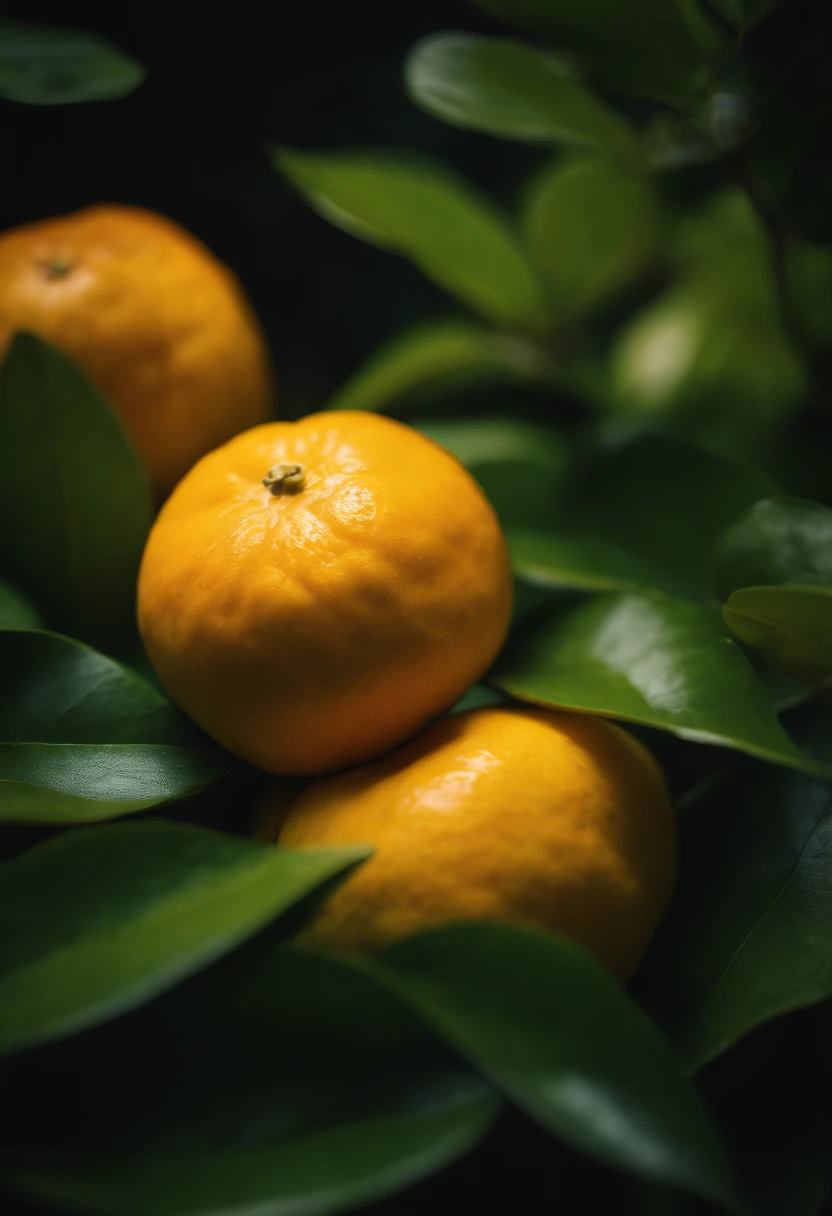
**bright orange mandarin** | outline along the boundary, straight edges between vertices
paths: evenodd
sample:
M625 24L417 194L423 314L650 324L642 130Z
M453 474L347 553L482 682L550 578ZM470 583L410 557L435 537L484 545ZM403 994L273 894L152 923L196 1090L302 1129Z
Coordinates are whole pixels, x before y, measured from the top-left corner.
M451 705L490 664L502 644L510 616L512 587L506 546L494 512L470 475L443 448L406 426L370 413L333 412L255 428L202 459L179 484L152 529L141 568L138 597L139 625L150 657L169 695L213 737L244 759L276 773L315 775L365 761L402 742ZM275 465L303 486L273 493L262 481Z
M279 810L257 833L292 848L370 844L376 852L330 897L302 936L307 942L348 951L377 949L410 934L450 921L492 919L525 922L565 933L594 954L623 981L632 976L666 908L676 877L676 828L662 775L652 756L632 736L604 719L532 708L491 708L450 716L393 754L362 768L313 783L286 812Z
M158 495L165 494L199 457L233 435L270 417L273 393L269 359L260 328L236 278L199 241L170 220L150 212L123 206L97 206L68 216L22 226L0 235L0 354L16 329L38 334L75 360L117 408L145 463Z

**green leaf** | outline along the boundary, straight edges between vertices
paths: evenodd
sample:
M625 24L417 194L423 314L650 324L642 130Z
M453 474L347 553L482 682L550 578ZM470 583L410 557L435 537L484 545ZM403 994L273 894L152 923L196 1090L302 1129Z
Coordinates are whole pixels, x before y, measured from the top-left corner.
M0 519L19 520L23 526L0 528L0 564L8 576L32 597L51 627L109 649L134 632L135 577L151 518L150 493L144 472L116 417L77 366L30 334L16 336L0 370Z
M794 585L832 589L832 510L819 504L790 498L767 498L756 503L729 527L716 544L714 555L714 580L717 593L724 600L735 590L760 585Z
M832 779L832 768L815 763L794 744L778 721L769 695L740 650L727 638L718 608L653 592L640 594L610 593L587 599L569 599L542 612L534 624L528 618L499 661L492 682L518 698L548 705L600 714L668 731L684 739L729 747L769 761Z
M544 379L554 375L554 370L540 351L525 339L497 333L471 323L456 321L435 321L417 325L399 334L379 350L335 393L325 407L329 410L384 410L411 394L430 389L449 389L473 382L506 380L520 382Z
M61 834L0 865L0 922L5 926L0 951L0 1054L66 1035L141 1004L231 948L312 891L355 866L370 852L362 849L288 851L181 824L149 821L139 824L96 827L82 832Z
M715 581L719 594L728 601L723 611L727 624L744 643L762 652L763 656L785 674L811 680L822 679L832 672L832 511L817 504L791 499L766 499L757 503L723 535L715 549Z
M499 326L534 328L545 323L546 316L540 288L515 234L498 210L442 164L377 153L342 153L325 156L282 150L276 153L276 165L319 213L352 234L408 257L429 277Z
M804 587L763 587L745 588L732 593L723 611L725 622L734 634L746 645L761 652L764 658L785 675L812 682L821 681L832 675L832 588Z
M4 581L0 580L0 629L38 629L42 623L36 609L21 593Z
M71 1155L60 1132L45 1146L42 1126L33 1129L31 1150L17 1129L18 1151L0 1157L0 1176L7 1185L27 1195L80 1213L133 1216L250 1216L255 1212L300 1216L337 1212L390 1194L451 1162L479 1140L495 1117L497 1101L481 1080L424 1027L400 999L345 964L295 951L274 949L235 956L106 1031L108 1050L97 1067L84 1067L82 1088L53 1071L40 1075L36 1059L18 1078L21 1096L39 1086L66 1126L76 1129Z
M726 19L739 28L745 30L756 24L769 14L780 0L711 0L714 6Z
M450 33L429 36L414 47L406 61L405 78L411 97L428 112L452 124L500 136L534 142L562 143L605 151L628 161L635 156L636 138L628 124L587 90L558 58L515 41L473 35Z
M615 0L514 0L477 0L479 7L552 40L558 48L569 51L585 69L616 90L685 107L697 105L717 83L719 70L729 51L727 41L705 15L696 0L631 0L627 5Z
M732 776L690 803L680 818L680 879L670 911L637 980L637 992L690 1067L695 1070L728 1049L752 1029L783 1014L832 997L832 796L829 787L798 774L742 765ZM832 762L832 709L814 706L804 712L800 740L818 760Z
M740 1210L729 1164L716 1132L693 1087L685 1081L664 1040L629 997L598 963L568 940L528 929L483 924L449 927L421 935L385 951L365 966L388 982L494 1084L526 1112L573 1147L611 1165L701 1194L732 1210Z
M564 442L552 429L514 418L485 417L470 419L439 419L422 422L414 421L412 425L450 451L475 477L491 502L504 526L540 526L550 519L554 511L559 487L565 470L567 454Z
M714 541L735 518L753 502L777 490L766 475L672 438L644 435L614 446L595 450L571 477L547 529L509 535L516 571L542 584L590 589L653 588L696 598L711 598L707 571Z
M59 823L85 822L109 818L187 797L229 772L238 762L212 744L160 694L132 670L74 640L42 631L0 631L0 677L4 693L0 708L0 821Z
M5 19L0 21L0 96L8 100L41 105L64 104L118 98L129 94L143 82L146 73L141 65L99 36L78 30L30 24Z
M577 157L549 165L534 179L525 201L522 220L530 249L547 282L554 312L561 317L585 314L603 304L634 280L647 266L656 241L659 217L653 193L644 179L622 173L603 160Z
M769 315L752 315L743 307L724 308L715 295L687 283L672 288L620 328L612 345L609 364L609 405L614 416L640 426L659 420L694 439L745 456L770 452L772 441L798 403L805 386L805 374L781 328Z

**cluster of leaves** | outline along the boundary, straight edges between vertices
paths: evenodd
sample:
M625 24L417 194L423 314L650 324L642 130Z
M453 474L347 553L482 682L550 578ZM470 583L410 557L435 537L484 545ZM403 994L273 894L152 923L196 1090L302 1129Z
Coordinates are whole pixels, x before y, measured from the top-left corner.
M832 333L828 213L816 204L825 182L814 163L828 110L794 111L795 94L822 87L832 22L806 4L807 37L772 66L754 39L778 18L767 0L480 0L546 42L447 33L418 44L405 67L410 95L436 117L486 133L563 148L530 182L515 222L446 168L399 155L277 153L279 167L323 215L360 237L404 255L478 316L434 320L397 338L339 391L330 409L395 409L456 454L490 496L509 537L518 592L514 629L486 688L472 689L464 704L515 698L616 717L646 737L665 763L679 804L682 876L668 916L629 994L590 958L560 937L502 925L448 926L362 961L302 951L287 944L307 916L367 855L361 849L293 852L247 839L259 798L280 792L207 740L158 690L133 629L134 578L153 511L145 477L110 407L67 359L28 334L16 337L0 369L0 653L4 693L0 714L0 1078L6 1097L0 1140L0 1185L13 1197L79 1213L138 1216L337 1211L389 1195L451 1162L483 1140L507 1101L573 1151L613 1171L616 1209L665 1216L715 1210L820 1216L832 1198L827 1089L832 1068L832 710L822 691L832 675L832 510L797 495L832 491L820 465L801 483L779 454L813 410ZM39 59L37 31L0 25L0 91L16 100L76 100L128 91L140 77L110 47L56 30ZM535 413L446 412L493 382L534 394ZM676 175L696 171L708 182L694 209L674 204ZM568 402L580 404L578 425L560 425Z

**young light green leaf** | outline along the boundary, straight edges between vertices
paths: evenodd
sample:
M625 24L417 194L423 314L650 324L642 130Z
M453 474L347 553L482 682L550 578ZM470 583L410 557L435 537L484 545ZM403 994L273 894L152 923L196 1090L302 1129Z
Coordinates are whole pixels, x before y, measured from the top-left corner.
M613 447L596 450L572 474L546 530L509 536L517 571L537 583L586 589L646 587L695 598L711 598L707 569L714 541L742 510L773 491L773 482L762 472L711 454L685 442L667 437L644 435Z
M658 935L637 980L637 992L692 1070L721 1054L757 1026L783 1014L832 997L832 797L829 786L794 773L742 766L730 777L689 804L680 818L681 866L679 883L667 920ZM817 759L832 762L832 713L828 707L812 706L803 711L798 737Z
M363 849L288 851L187 825L148 821L137 824L100 827L58 835L0 866L0 920L6 928L0 948L0 1054L68 1034L135 1007L228 950L315 889L352 868L369 854Z
M539 285L514 232L495 207L440 163L377 153L340 153L326 156L282 150L274 158L279 169L320 214L352 234L406 256L438 284L498 325L533 329L546 323L546 312Z
M119 816L192 795L233 769L234 759L214 746L160 694L132 670L82 644L59 635L37 631L0 631L0 678L5 693L0 708L0 821L59 823L86 822Z
M632 127L577 80L567 66L553 55L511 40L464 34L449 33L429 36L413 48L405 65L405 78L411 97L428 112L455 125L520 140L583 146L605 152L627 161L636 157L636 139Z
M120 1212L127 1216L251 1216L255 1212L305 1216L341 1211L392 1193L447 1164L477 1143L493 1120L499 1103L483 1082L432 1034L399 998L344 964L295 951L252 949L228 959L103 1032L118 1069L83 1066L84 1087L68 1084L67 1071L49 1074L39 1091L76 1131L71 1155L60 1135L45 1144L42 1125L34 1126L28 1152L26 1135L16 1128L18 1151L0 1156L0 1175L7 1186L26 1195L91 1216ZM27 1072L25 1058L16 1071L15 1099L30 1091L38 1079L36 1058Z
M37 611L27 598L14 588L4 581L0 580L0 629L38 629L42 623Z
M590 599L571 597L542 612L535 623L529 619L499 661L492 682L514 696L534 702L609 716L665 730L685 739L724 746L832 780L832 768L814 761L794 744L776 717L770 696L739 649L727 638L718 608L654 592L602 594Z
M652 191L645 179L623 173L607 162L580 156L548 166L533 180L524 204L522 220L528 243L549 288L553 310L560 317L580 316L600 307L638 277L650 261L658 232L658 212Z
M0 528L0 561L9 577L29 595L52 627L108 649L134 632L135 584L139 561L151 518L150 493L145 473L117 418L80 370L61 354L30 334L17 335L0 370L0 518L21 521L21 525Z
M78 30L30 24L4 19L0 23L0 97L13 101L41 105L65 104L118 98L133 92L144 80L145 72L142 66L100 36Z
M660 1035L625 992L595 960L566 939L536 931L494 924L445 927L403 942L363 965L402 995L500 1090L540 1123L575 1148L610 1165L700 1194L730 1210L741 1210L727 1156L707 1112Z
M731 50L727 40L707 17L697 0L632 0L626 5L617 0L476 0L480 7L508 21L543 35L560 49L572 53L585 70L619 91L689 108L701 101L717 83L719 70Z
M382 411L413 395L430 390L448 389L481 381L532 381L553 378L555 371L546 358L531 342L520 337L498 334L472 323L459 321L436 321L417 325L399 334L374 354L327 402L327 410L359 410Z
M497 512L503 526L545 526L553 515L567 460L566 444L553 429L514 418L443 418L410 424L452 452L477 480Z

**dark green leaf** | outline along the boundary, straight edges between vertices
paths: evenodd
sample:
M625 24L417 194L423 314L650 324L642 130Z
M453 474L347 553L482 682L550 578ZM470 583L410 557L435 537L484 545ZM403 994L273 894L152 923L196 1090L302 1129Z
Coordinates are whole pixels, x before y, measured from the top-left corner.
M616 90L687 107L701 101L716 84L720 67L729 50L727 42L705 15L696 0L631 0L626 5L617 0L506 0L476 0L480 6L514 24L523 26L552 40L556 46L574 54L580 64Z
M42 622L34 606L19 592L8 584L0 580L0 629L38 629Z
M302 1216L341 1211L387 1195L442 1167L474 1145L491 1123L498 1103L484 1084L429 1032L403 1002L366 977L339 962L284 949L233 957L106 1032L109 1055L84 1072L84 1086L69 1084L44 1063L45 1075L24 1069L18 1083L23 1093L44 1082L52 1105L76 1132L73 1154L64 1152L65 1133L45 1147L40 1126L30 1138L36 1147L0 1157L0 1173L7 1184L28 1195L90 1216L217 1216L250 1216L255 1212Z
M67 824L93 822L122 816L188 798L226 775L235 762L228 754L215 750L157 744L102 745L84 744L0 743L0 822Z
M593 959L567 940L527 929L485 924L438 929L389 949L366 966L400 992L490 1080L525 1111L576 1148L612 1165L701 1194L735 1211L739 1208L729 1165L716 1131L694 1089L684 1079L664 1040L619 985Z
M516 419L490 417L470 419L441 419L412 423L415 427L453 453L478 481L497 512L503 526L545 526L553 514L567 459L565 443L552 429Z
M130 93L142 83L145 73L142 66L99 36L78 30L0 20L0 97L13 101L44 105L73 103L122 97Z
M554 376L554 370L540 351L525 339L496 333L468 322L440 321L421 324L400 334L374 354L336 393L327 404L326 409L379 411L386 409L404 397L422 390L454 387L462 383L505 380L522 382Z
M0 741L8 743L25 742L101 744L143 743L196 744L204 738L172 704L131 669L81 643L57 634L32 630L0 631L0 679L4 695L0 705Z
M637 594L603 594L574 603L571 598L542 612L534 624L527 618L522 631L499 660L493 682L513 695L538 703L601 714L665 730L686 739L730 747L775 763L832 777L832 769L815 763L792 742L776 717L772 701L740 650L727 638L718 608L653 592Z
M4 1053L70 1033L138 1005L231 948L306 895L364 859L368 849L288 851L185 825L149 821L139 824L99 827L55 837L0 866L0 922L5 927L0 948L0 1052Z
M741 29L748 29L769 14L769 13L780 0L711 0L715 8L728 20Z
M586 89L557 57L515 41L471 35L450 33L429 36L411 51L405 70L407 86L413 99L430 113L453 124L519 140L577 145L602 150L626 160L636 156L636 139L627 123Z
M645 180L619 172L614 166L601 160L579 157L548 166L533 182L525 202L523 222L529 245L550 289L554 312L560 316L581 315L601 305L636 278L649 262L657 235L659 217L652 191Z
M714 541L741 511L776 489L767 475L670 438L646 436L592 453L583 466L578 467L564 490L562 501L546 531L510 537L517 571L550 585L597 589L639 586L700 598L711 597L707 570Z
M810 679L822 678L832 672L832 511L817 504L787 499L766 499L756 504L722 536L715 550L715 581L719 594L728 601L724 611L726 622L743 642L760 651L784 673Z
M832 510L818 504L795 499L777 498L758 501L720 537L715 549L714 578L717 594L725 600L734 591L742 588L766 585L791 585L832 588Z
M637 982L638 992L691 1068L701 1067L759 1025L784 1013L832 997L832 797L829 787L797 774L743 766L732 776L691 803L681 816L681 876L667 921L659 933ZM832 711L815 707L805 711L806 725L799 736L809 752L828 763L832 760Z
M132 670L76 641L43 631L0 631L0 679L4 693L0 708L0 821L72 823L105 819L186 797L215 781L235 765L233 758L216 748L160 694Z
M30 594L50 626L107 648L133 632L136 575L151 516L150 495L145 474L117 419L80 370L60 354L31 335L17 335L0 370L0 519L24 521L25 526L0 528L0 563L13 581Z
M494 206L440 163L374 153L343 153L324 156L283 150L276 154L276 165L321 215L354 235L407 256L434 281L500 326L535 328L545 323L546 316L540 289L515 233Z

